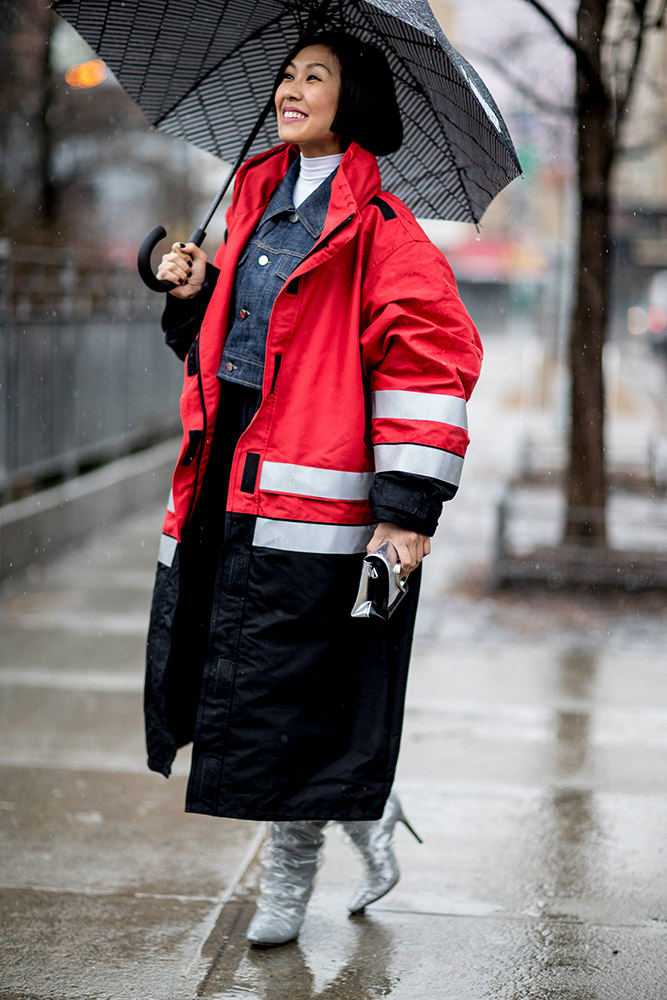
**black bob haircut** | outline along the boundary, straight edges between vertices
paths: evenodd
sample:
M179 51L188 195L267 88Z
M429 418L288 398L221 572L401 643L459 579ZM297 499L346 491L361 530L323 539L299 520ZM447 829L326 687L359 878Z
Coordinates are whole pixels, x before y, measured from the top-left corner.
M329 47L337 58L341 72L341 88L338 108L330 131L340 135L347 146L352 140L375 155L386 155L399 149L403 140L403 129L392 74L384 53L376 46L359 40L341 31L323 31L303 38L291 49L280 68L274 84L274 97L289 64L305 46L320 44Z

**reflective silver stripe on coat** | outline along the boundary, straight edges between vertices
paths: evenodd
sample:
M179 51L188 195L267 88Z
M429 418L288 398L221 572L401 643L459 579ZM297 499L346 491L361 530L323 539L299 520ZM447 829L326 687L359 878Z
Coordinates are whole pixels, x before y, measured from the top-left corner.
M375 529L375 525L341 525L270 519L257 517L253 541L254 546L290 551L323 554L351 554L365 552L368 543Z
M374 446L375 464L377 473L396 471L431 477L458 487L463 466L463 458L452 453L435 448L416 444L381 444Z
M167 506L167 511L175 514L175 504L174 500L173 489L171 489L169 495Z
M162 533L161 537L158 555L158 562L168 567L172 565L177 546L177 540L173 537Z
M372 393L372 418L388 418L431 421L448 424L467 430L467 409L465 400L459 397L448 395L398 390L380 390Z
M368 500L368 494L374 478L374 472L355 472L334 470L277 462L265 461L262 466L260 489L274 492L295 494L318 498L360 501Z

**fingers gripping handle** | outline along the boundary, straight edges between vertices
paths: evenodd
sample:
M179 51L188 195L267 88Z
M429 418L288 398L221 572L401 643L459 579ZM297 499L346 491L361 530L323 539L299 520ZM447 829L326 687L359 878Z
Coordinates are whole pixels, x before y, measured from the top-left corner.
M177 286L173 282L161 280L155 276L151 263L151 255L157 244L167 235L163 226L155 226L146 236L141 244L138 253L137 265L140 276L146 285L153 290L159 292L168 292ZM198 227L191 235L189 241L200 247L206 236L206 232Z

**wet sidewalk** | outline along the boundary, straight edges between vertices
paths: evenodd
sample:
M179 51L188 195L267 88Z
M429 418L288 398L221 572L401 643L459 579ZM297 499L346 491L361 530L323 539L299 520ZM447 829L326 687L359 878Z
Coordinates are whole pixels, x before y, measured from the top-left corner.
M75 550L5 586L0 602L2 713L0 841L3 944L0 995L8 1000L251 998L259 1000L361 1000L384 997L409 1000L666 1000L667 991L667 602L663 595L570 595L545 591L489 593L486 586L497 492L515 457L528 413L513 403L516 344L500 338L488 344L486 370L471 410L473 442L461 494L445 511L433 554L427 561L397 784L406 812L426 843L418 845L402 827L395 836L404 877L395 890L358 919L347 919L346 906L361 869L337 826L328 829L324 864L299 942L276 950L248 950L243 935L253 909L262 825L183 814L188 755L182 755L169 782L145 769L141 706L143 649L161 510L145 510ZM632 433L649 418L639 405Z

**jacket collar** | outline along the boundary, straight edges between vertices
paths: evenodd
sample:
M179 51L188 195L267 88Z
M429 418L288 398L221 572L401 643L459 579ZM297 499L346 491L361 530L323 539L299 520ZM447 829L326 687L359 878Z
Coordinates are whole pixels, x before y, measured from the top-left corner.
M375 156L354 142L349 146L333 179L329 209L323 231L324 236L348 217L356 215L380 190L381 186L379 170ZM293 161L298 157L299 149L292 145L281 145L248 160L238 171L232 207L235 215L258 212L265 209Z
M285 213L295 213L313 240L318 240L323 230L330 200L332 177L328 177L320 183L316 189L295 209L293 195L294 186L299 175L299 161L294 159L260 220L260 225Z

